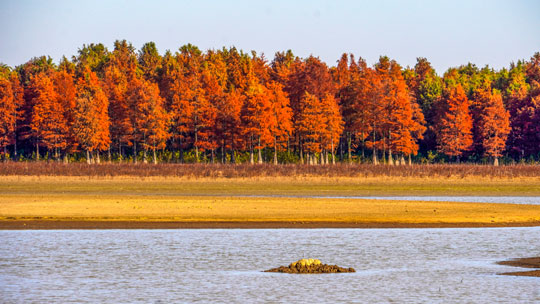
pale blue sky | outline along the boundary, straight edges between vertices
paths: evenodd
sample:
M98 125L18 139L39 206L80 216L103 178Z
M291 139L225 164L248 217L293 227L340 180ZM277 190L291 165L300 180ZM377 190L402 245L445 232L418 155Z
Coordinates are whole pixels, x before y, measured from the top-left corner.
M471 62L481 66L488 64L498 69L518 59L527 59L540 49L540 0L513 0L396 1L357 1L287 0L265 1L248 0L236 1L163 1L106 0L86 1L62 0L35 1L23 0L0 0L0 61L11 66L22 64L35 56L50 55L57 63L63 54L71 58L83 44L102 42L111 50L115 39L127 39L138 49L146 42L155 41L161 54L167 49L175 51L183 44L192 43L204 50L233 45L246 51L254 50L272 60L275 51L291 49L298 56L305 57L313 54L333 66L343 52L351 52L366 59L371 65L383 54L397 60L403 66L414 65L417 57L426 57L441 74L449 67Z

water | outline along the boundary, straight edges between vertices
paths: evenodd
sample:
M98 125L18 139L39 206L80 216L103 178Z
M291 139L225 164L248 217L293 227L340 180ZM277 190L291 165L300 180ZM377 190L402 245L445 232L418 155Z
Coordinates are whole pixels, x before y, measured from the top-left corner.
M471 196L428 196L430 197L422 196L390 196L388 197L339 197L342 198L373 199L386 200L400 200L423 201L459 202L484 203L500 203L521 204L540 205L540 196Z
M292 195L248 195L244 196L238 195L226 195L229 197L271 197L294 198L322 198L345 199L366 199L389 200L427 201L452 202L488 203L497 203L520 204L540 205L540 196L314 196Z
M305 303L321 302L494 303L538 303L540 299L540 278L501 276L497 272L516 271L521 268L497 265L496 261L514 257L540 256L540 227L524 228L418 229L315 229L221 230L73 230L51 231L0 231L0 303L82 303L86 302L129 303L223 302L230 303L262 302ZM319 258L324 262L357 269L357 273L345 274L296 275L260 272L264 270L286 264L303 257Z

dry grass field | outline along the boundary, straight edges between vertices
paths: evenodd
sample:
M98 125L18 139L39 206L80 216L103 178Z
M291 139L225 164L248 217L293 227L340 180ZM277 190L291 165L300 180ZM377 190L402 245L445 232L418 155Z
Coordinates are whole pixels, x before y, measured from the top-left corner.
M210 171L203 174L168 174L166 169L162 174L143 174L152 165L139 167L141 174L136 175L133 166L109 165L100 166L50 165L51 172L44 174L41 170L49 165L30 164L28 168L18 173L9 171L16 165L0 166L0 228L9 229L15 227L16 223L34 221L56 223L54 227L60 227L58 221L65 223L76 221L98 222L209 223L243 223L243 227L250 223L282 223L273 225L287 227L286 223L307 223L315 227L331 227L330 223L341 223L349 226L454 227L540 225L540 206L527 205L376 200L370 199L335 198L330 197L365 196L536 196L540 195L540 179L537 168L531 166L522 171L515 169L504 169L494 176L473 170L466 174L444 174L441 168L420 174L399 174L401 168L378 175L372 173L352 174L345 172L349 166L330 167L327 172L297 173L318 166L296 166L296 175L286 171L282 174L264 173L268 166L259 166L259 171L249 171L254 166L239 166L236 172L233 166L221 166L195 165L194 172ZM220 169L229 170L232 177L216 176ZM111 170L112 166L118 166L115 174L100 174L101 170ZM167 170L187 170L181 164ZM449 166L446 171L458 171L459 166ZM96 170L80 176L80 170ZM74 170L72 175L61 170Z

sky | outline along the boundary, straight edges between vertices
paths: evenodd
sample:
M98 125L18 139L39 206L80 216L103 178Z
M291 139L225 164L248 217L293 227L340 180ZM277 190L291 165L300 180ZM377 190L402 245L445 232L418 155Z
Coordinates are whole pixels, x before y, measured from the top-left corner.
M481 68L487 64L497 70L521 59L527 59L540 50L540 0L481 0L417 1L291 0L260 1L256 0L143 1L131 0L97 0L93 1L59 0L38 1L24 0L0 0L0 61L13 67L24 63L35 56L50 55L57 64L64 54L70 59L83 44L102 43L111 50L115 39L125 39L138 49L146 42L154 41L161 55L168 49L174 52L182 45L191 43L203 50L234 46L245 51L263 53L270 62L276 52L291 49L295 55L305 58L310 55L318 56L332 67L344 52L360 56L370 64L375 63L382 54L388 56L404 66L414 66L417 57L426 57L441 75L447 68L472 62Z

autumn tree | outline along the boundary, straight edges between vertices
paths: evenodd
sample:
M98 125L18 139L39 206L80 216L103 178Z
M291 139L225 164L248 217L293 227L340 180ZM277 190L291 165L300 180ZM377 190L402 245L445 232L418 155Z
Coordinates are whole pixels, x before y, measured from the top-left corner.
M115 45L114 51L108 56L108 60L103 69L103 87L109 102L109 115L111 124L110 135L113 146L118 148L118 152L121 160L123 157L123 147L133 147L133 125L130 118L134 109L129 107L128 99L129 87L131 83L137 77L137 58L133 46L125 41L117 41L113 44Z
M64 117L64 110L61 103L53 82L47 75L41 73L34 76L31 82L31 86L34 97L32 101L33 106L32 117L30 125L33 134L36 139L36 157L39 158L39 146L40 144L49 150L53 150L55 159L59 158L59 149L64 150L67 146L67 141L69 129L66 121Z
M321 141L324 157L321 155L321 163L329 164L328 155L329 150L332 158L332 164L335 164L335 149L338 143L344 127L344 124L337 100L335 99L333 95L327 94L321 101L321 111L322 125L319 127L323 128Z
M127 98L129 107L133 110L129 112L133 131L132 138L134 153L134 160L136 163L137 155L137 145L141 143L143 150L143 161L147 163L147 152L150 148L153 153L153 163L157 165L157 160L156 149L163 149L169 136L168 130L169 118L163 107L163 100L159 94L159 90L157 84L141 79L135 78L131 81Z
M469 109L469 101L461 85L457 84L456 86L448 88L440 105L437 129L437 133L438 150L443 153L449 156L456 156L459 162L459 157L466 151L470 149L473 142L472 137L472 120Z
M83 74L77 81L76 106L75 104L73 131L80 147L86 151L86 159L88 164L92 162L91 154L95 153L94 159L96 163L100 163L100 151L104 151L108 149L110 144L110 131L109 133L110 122L108 114L108 100L106 95L100 85L96 74L86 67Z
M292 73L293 65L297 61L297 57L295 56L291 50L284 52L276 52L273 60L270 65L270 69L269 74L271 79L276 82L285 87L288 83L290 74Z
M274 155L273 160L274 164L278 164L278 159L277 154L278 150L282 150L288 147L289 139L292 134L293 129L292 122L292 111L289 104L289 100L283 90L283 87L278 83L273 81L268 84L268 89L271 95L270 99L271 109L271 117L269 118L272 122L270 125L270 132L273 139Z
M484 86L486 87L477 88L474 95L478 106L477 133L478 131L477 137L481 145L484 155L494 158L494 165L498 165L498 158L505 149L507 137L510 131L509 115L503 105L502 96L500 92L496 90L491 91L491 86Z
M263 163L261 149L272 143L273 140L271 131L276 123L272 114L271 93L262 85L255 83L248 89L246 101L243 103L241 115L242 115L243 131L246 137L250 153L250 163L254 164L253 155L253 150L254 148L258 149L258 162L259 164Z
M362 126L362 116L365 112L365 108L362 103L366 100L359 96L359 90L366 87L361 83L365 65L361 58L359 61L360 65L357 65L353 55L343 54L338 63L337 67L332 70L332 75L337 88L337 96L340 102L340 106L344 122L344 139L347 143L348 161L352 163L352 156L353 138L357 138L356 134L357 135L363 134L357 137L362 139L362 158L364 155L364 142L366 129Z
M306 92L300 103L298 116L296 122L297 130L298 134L302 140L301 145L300 154L307 152L307 161L310 165L316 162L315 153L321 152L321 140L323 136L324 126L324 118L321 114L321 101L316 96Z
M67 131L64 138L65 144L64 148L66 153L64 155L66 162L68 158L67 154L70 152L75 152L77 148L77 143L73 133L74 114L76 103L76 94L77 94L73 75L67 67L54 74L53 81L61 111L60 112Z
M0 77L0 146L3 150L3 158L5 162L8 159L7 146L12 144L14 137L16 118L16 112L17 108L14 99L12 87L11 82L7 79Z
M179 51L174 56L169 53L165 55L161 79L162 95L165 100L165 107L170 114L171 122L171 131L173 146L179 149L180 161L183 162L183 149L187 148L195 142L194 138L199 136L193 133L197 131L195 124L200 105L205 103L205 96L202 88L201 73L203 58L201 51L195 46L189 44L181 47ZM196 159L199 160L199 148L195 145L196 153Z

